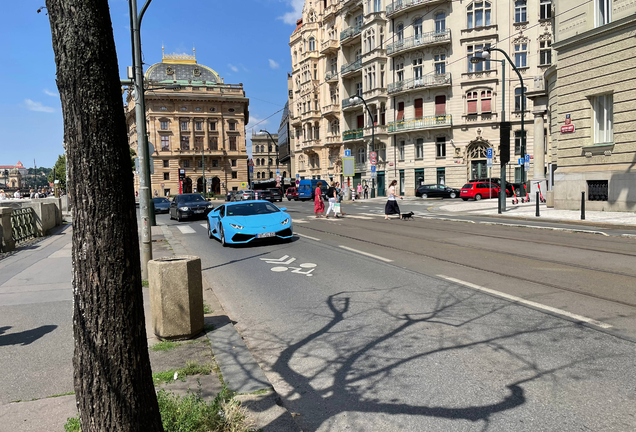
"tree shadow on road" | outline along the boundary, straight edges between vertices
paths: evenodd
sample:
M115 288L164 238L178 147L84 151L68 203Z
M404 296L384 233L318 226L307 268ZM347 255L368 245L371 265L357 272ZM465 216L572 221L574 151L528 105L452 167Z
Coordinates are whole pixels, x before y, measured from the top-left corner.
M0 327L0 346L17 345L25 346L30 344L56 329L58 325L45 325L33 329L15 333L4 334L11 328L10 326L4 327Z

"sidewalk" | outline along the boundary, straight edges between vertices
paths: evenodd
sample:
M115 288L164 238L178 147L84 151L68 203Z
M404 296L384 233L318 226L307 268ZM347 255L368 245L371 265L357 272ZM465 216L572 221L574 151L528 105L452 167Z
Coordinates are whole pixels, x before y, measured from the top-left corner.
M77 412L73 387L72 281L71 240L72 228L68 225L43 241L20 250L0 262L0 362L5 370L11 371L0 385L0 430L15 432L47 431L63 432L67 418L75 416ZM280 406L279 398L219 303L210 285L204 277L204 301L211 312L205 315L206 332L193 340L165 351L155 351L151 347L160 341L152 333L148 288L144 288L144 307L151 365L154 373L183 368L188 360L211 365L212 372L206 375L194 375L159 386L182 396L190 389L195 392L199 388L204 399L211 401L224 385L237 392L248 417L264 432L295 432L300 430L289 412ZM152 227L154 258L189 253L172 234L168 226Z

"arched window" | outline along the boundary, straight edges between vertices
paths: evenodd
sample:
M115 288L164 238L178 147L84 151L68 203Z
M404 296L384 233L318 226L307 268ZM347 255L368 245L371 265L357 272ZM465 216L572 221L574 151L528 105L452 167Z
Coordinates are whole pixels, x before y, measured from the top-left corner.
M314 37L310 37L309 40L309 51L315 51L316 49L316 44L315 39Z
M435 15L435 31L436 33L440 33L445 31L445 14L446 13L442 12Z
M398 43L403 42L404 36L404 27L402 23L401 23L397 25L396 34Z
M270 144L268 147L268 152L272 152L272 147Z
M487 1L476 1L470 4L467 8L467 28L471 29L476 27L487 26L491 25L491 3Z
M477 114L477 106L478 94L475 90L474 92L468 92L466 96L467 100L467 114Z
M257 179L260 179L261 175L261 173L259 172L257 172Z
M259 166L260 166L260 159L256 159L256 165Z
M416 43L420 41L422 36L422 18L417 18L413 23L414 32L415 40Z
M273 162L272 158L269 158L268 163L268 165L272 165L273 163Z
M261 165L265 166L263 165L265 165L265 160L263 157L261 160Z
M273 173L271 170L269 173L269 177L270 179L273 178Z

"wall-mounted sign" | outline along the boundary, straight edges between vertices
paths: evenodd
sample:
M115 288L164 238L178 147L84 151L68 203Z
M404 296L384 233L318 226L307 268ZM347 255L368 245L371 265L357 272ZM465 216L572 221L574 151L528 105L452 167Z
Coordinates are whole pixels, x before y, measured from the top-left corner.
M561 132L562 134L567 133L574 133L575 131L575 125L573 124L569 124L567 125L561 126Z
M567 125L571 124L571 116L570 114L566 114L565 124Z

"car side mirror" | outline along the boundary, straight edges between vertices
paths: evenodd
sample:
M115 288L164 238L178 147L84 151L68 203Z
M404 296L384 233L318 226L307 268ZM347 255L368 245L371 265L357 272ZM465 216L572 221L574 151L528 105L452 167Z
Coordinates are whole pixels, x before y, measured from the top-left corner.
M285 211L288 209L285 207L281 207L280 209L281 211Z

